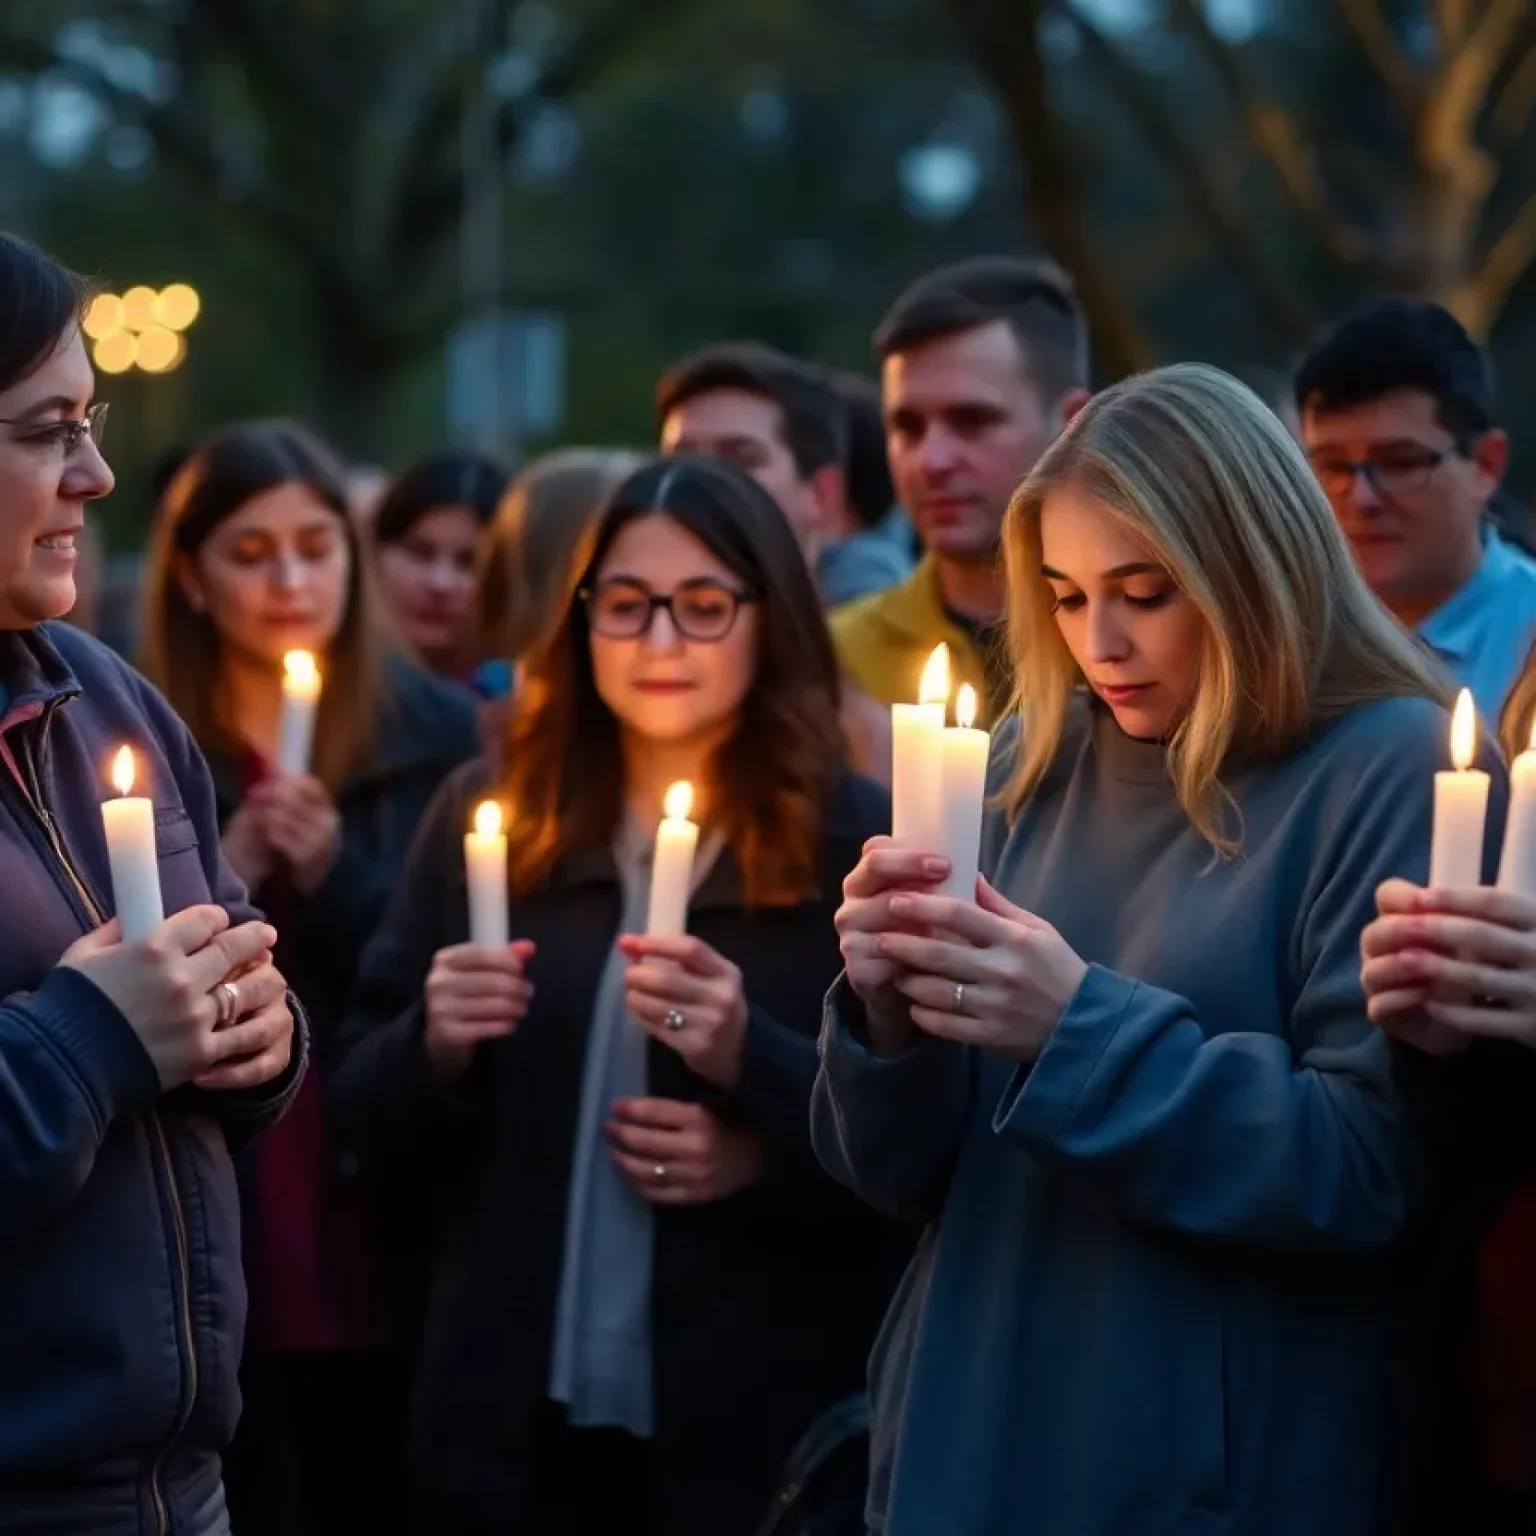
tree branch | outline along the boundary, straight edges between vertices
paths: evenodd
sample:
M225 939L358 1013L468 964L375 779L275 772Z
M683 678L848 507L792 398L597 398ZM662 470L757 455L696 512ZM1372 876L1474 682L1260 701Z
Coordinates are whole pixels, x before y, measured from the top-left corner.
M1430 79L1420 130L1422 143L1440 166L1453 169L1471 166L1478 119L1487 102L1491 87L1530 13L1530 0L1489 0L1471 30L1458 41L1448 36L1443 39L1442 61Z
M1391 92L1403 114L1410 116L1416 111L1422 90L1422 74L1401 47L1378 0L1340 0L1340 9L1362 52Z
M0 62L34 75L48 74L65 81L96 99L118 119L143 127L166 162L209 199L240 214L305 263L322 269L329 266L329 256L270 189L260 184L243 184L220 158L207 135L170 105L161 105L117 83L97 67L59 52L53 45L21 34L0 30Z
M1291 342L1309 335L1315 327L1316 313L1279 267L1273 263L1253 233L1248 216L1214 174L1208 158L1189 144L1177 127L1174 118L1147 77L1121 55L1109 38L1076 8L1069 13L1091 60L1107 78L1115 93L1185 191L1221 253L1243 277L1264 320L1280 339Z
M389 222L391 238L402 252L429 252L448 228L455 227L466 203L463 160L446 146L446 138L457 127L467 93L487 61L482 57L454 61L443 91L435 93L428 110L433 121L413 136L412 161L398 190L395 213ZM500 108L495 130L501 156L509 155L516 145L534 107L568 97L587 87L640 32L665 22L692 0L611 0L601 15L568 47L542 67L530 88Z
M1369 247L1365 236L1331 208L1326 184L1292 115L1282 106L1265 98L1248 77L1236 53L1214 33L1202 0L1173 0L1174 11L1192 32L1227 93L1253 152L1269 164L1295 216L1333 258L1345 266L1360 266L1366 261Z
M1492 116L1494 130L1506 141L1517 141L1524 133L1536 108L1536 43L1533 43L1510 73L1497 97Z
M1485 336L1519 280L1536 260L1536 193L1532 193L1488 249L1476 271L1463 286L1462 293L1453 297L1452 308L1474 334Z
M1121 282L1105 265L1101 246L1093 237L1081 206L1081 176L1071 146L1051 107L1049 76L1038 36L1046 0L1023 0L1016 8L1006 0L950 0L950 9L970 45L972 56L1007 106L1024 179L1027 217L1049 251L1071 274L1086 313L1099 363L1112 377L1139 372L1156 362L1153 349L1124 296Z

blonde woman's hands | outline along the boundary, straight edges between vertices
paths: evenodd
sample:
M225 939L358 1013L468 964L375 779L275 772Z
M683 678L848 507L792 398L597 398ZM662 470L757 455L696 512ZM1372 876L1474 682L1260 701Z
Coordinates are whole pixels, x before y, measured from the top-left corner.
M891 838L882 836L867 841L860 860L844 881L842 904L834 918L849 986L864 1004L872 1043L878 1052L890 1053L900 1048L910 1030L909 999L899 985L904 969L899 957L882 948L883 940L890 935L918 936L925 931L917 915L897 915L892 906L899 896L928 893L949 873L947 860L897 846Z
M732 1127L700 1105L665 1099L642 1098L615 1101L605 1134L613 1161L638 1194L657 1206L690 1206L718 1202L758 1181L766 1165L766 1155L760 1139L751 1132Z
M739 1078L746 1044L748 1012L740 969L696 937L657 937L626 935L620 938L620 950L632 962L626 976L626 1006L650 1034L679 1055L692 1072L722 1090L733 1088Z
M1088 967L1051 925L1007 900L980 878L976 905L938 896L897 893L888 902L893 920L921 925L926 935L885 931L876 938L876 955L902 969L892 985L911 1003L911 1021L925 1033L979 1047L1027 1064L1037 1059L1086 974Z
M525 1017L534 993L524 971L536 948L530 941L515 941L503 949L467 944L446 947L435 954L425 985L425 1050L433 1072L446 1083L464 1075L480 1043L512 1034Z
M1431 1054L1455 1054L1477 1037L1509 1039L1536 1048L1536 901L1487 887L1461 891L1428 891L1404 880L1391 880L1377 890L1378 917L1362 932L1362 979L1370 1020L1392 1035Z

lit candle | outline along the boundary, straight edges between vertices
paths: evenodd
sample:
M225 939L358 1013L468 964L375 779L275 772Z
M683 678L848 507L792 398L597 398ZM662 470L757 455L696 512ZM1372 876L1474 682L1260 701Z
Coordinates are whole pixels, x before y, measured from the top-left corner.
M1509 807L1497 885L1500 890L1524 896L1536 896L1536 721L1533 721L1531 736L1527 749L1516 756L1511 766Z
M1470 690L1463 688L1456 703L1451 730L1452 771L1435 773L1434 816L1429 885L1438 889L1463 889L1481 886L1485 815L1490 785L1489 774L1471 768L1476 752L1477 730L1476 717Z
M921 675L917 704L892 704L892 834L894 839L916 850L938 852L943 831L940 809L942 799L940 738L944 729L946 707L950 690L950 667L948 646L940 643L930 655Z
M647 932L649 936L682 936L686 931L688 901L691 891L693 864L699 836L699 826L688 819L692 807L693 793L691 783L680 781L670 787L664 799L664 816L657 830L650 890Z
M310 769L316 712L321 689L321 678L313 655L305 651L293 651L285 654L282 690L282 710L276 768L283 774L306 775Z
M973 728L977 710L976 691L969 685L962 685L956 703L956 726L941 731L941 840L935 846L950 862L951 870L939 893L963 901L975 901L980 839L990 742L988 732Z
M477 807L471 831L466 834L464 844L468 897L470 943L478 946L504 949L509 943L507 840L500 806L495 801L485 801Z
M130 796L136 772L132 750L124 745L113 760L112 779L120 798L104 800L102 806L115 908L125 944L146 938L163 920L164 912L157 856L153 803L150 798Z

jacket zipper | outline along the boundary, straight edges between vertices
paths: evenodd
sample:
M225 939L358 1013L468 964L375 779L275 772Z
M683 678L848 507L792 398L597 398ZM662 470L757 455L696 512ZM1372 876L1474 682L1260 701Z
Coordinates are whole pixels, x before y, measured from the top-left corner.
M148 1113L152 1141L163 1170L171 1206L181 1288L177 1309L187 1361L186 1385L172 1434L151 1465L150 1486L158 1536L169 1536L171 1525L168 1505L159 1480L165 1457L185 1428L195 1401L198 1381L194 1331L190 1305L190 1248L183 1209L168 1140L158 1110L152 1106ZM49 846L93 923L99 928L107 919L69 858L51 812L45 806L40 779L30 753L26 754L31 783L21 783L23 798L44 833ZM36 724L41 738L58 703L51 704Z

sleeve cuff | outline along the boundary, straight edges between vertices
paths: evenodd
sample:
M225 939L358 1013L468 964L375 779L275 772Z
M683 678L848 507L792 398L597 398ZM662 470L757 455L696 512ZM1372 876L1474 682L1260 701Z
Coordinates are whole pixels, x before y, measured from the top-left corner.
M1053 1141L1077 1107L1136 990L1138 982L1096 965L1090 965L1077 991L1062 1014L1041 1055L1032 1064L1021 1065L1012 1073L994 1113L992 1129L998 1134L1039 1142Z
M915 1030L910 1045L894 1056L877 1055L859 1036L858 1029L864 1019L864 1008L843 974L835 982L826 999L820 1049L823 1068L834 1091L870 1092L900 1096L912 1091L927 1102L937 1077L942 1077L957 1053L951 1045Z
M94 1101L104 1127L129 1110L154 1101L163 1092L157 1069L128 1020L105 994L78 970L56 966L26 1005L42 1034L63 1054Z

